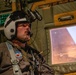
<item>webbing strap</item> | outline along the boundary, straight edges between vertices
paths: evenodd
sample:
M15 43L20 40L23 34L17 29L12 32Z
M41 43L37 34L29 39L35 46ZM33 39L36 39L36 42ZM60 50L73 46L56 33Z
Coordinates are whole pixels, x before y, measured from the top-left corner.
M22 73L18 64L18 62L15 56L15 55L12 45L7 42L6 43L6 44L11 56L11 60L13 69L14 75L22 75Z

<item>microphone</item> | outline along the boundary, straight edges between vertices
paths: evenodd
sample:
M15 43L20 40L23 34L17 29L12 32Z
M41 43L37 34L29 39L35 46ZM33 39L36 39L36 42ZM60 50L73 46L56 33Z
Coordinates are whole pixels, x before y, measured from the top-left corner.
M31 38L33 35L33 33L29 31L28 34L28 36L29 34Z

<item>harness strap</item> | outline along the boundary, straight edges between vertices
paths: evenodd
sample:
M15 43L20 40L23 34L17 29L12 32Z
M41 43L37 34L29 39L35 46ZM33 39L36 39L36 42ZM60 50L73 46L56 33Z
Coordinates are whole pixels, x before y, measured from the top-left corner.
M22 75L22 73L18 64L19 63L16 58L15 55L12 45L7 42L6 41L6 45L9 51L11 56L11 60L13 69L14 75Z

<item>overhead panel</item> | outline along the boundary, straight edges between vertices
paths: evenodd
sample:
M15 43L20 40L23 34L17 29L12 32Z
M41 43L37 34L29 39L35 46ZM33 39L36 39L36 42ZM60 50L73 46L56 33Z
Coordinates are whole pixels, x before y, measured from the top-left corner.
M42 0L42 1L34 3L33 4L31 10L35 10L36 8L37 7L41 5L43 5L51 3L61 1L59 0Z
M72 2L70 2L63 4L61 4L53 6L53 10L54 14L55 15L67 12L70 12L76 10L76 1Z
M57 5L56 4L53 8L54 16L54 22L56 26L67 25L72 24L76 24L76 1L68 3Z

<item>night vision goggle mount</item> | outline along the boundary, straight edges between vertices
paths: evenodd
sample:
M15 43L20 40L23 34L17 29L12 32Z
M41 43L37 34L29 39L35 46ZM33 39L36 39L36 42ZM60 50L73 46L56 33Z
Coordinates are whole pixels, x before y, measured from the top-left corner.
M40 21L42 20L42 16L40 14L37 10L33 11L30 9L28 9L27 12L30 18L31 22L35 21L36 19Z

